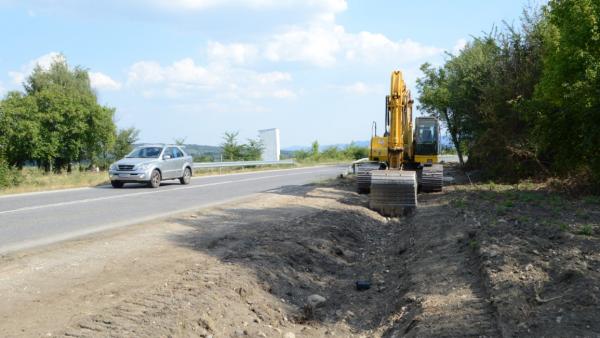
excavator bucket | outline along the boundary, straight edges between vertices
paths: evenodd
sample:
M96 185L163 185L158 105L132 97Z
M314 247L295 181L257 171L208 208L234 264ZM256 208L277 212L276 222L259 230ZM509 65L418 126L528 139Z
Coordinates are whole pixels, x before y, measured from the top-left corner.
M420 186L421 191L426 192L441 192L443 187L443 166L440 164L433 164L435 165L427 166L423 167L419 180Z
M377 211L382 215L391 217L404 215L412 211L417 205L417 185L416 172L412 171L396 170L380 170L371 172L370 209Z
M360 194L367 194L370 192L371 178L371 172L380 168L380 164L377 162L368 162L364 163L357 164L357 192Z

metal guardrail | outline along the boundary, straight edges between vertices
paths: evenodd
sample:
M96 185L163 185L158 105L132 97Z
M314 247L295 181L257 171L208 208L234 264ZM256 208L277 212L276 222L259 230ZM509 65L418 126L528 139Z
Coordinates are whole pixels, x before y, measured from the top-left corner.
M287 159L289 160L271 161L243 161L221 162L193 162L194 169L214 168L231 167L243 167L254 166L277 165L292 165L295 163L293 159Z

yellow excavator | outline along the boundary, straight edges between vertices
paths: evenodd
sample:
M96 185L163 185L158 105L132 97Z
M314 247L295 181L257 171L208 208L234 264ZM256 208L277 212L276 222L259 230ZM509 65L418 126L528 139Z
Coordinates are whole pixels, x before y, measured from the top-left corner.
M363 193L370 193L369 207L386 216L396 216L403 215L413 210L417 205L417 191L430 192L441 191L443 186L443 167L440 163L440 134L439 121L432 117L416 117L413 130L412 110L413 102L410 92L407 88L400 71L393 71L391 77L391 88L390 95L386 97L385 131L383 136L377 136L376 123L373 123L373 133L370 145L369 161L358 165L358 192Z

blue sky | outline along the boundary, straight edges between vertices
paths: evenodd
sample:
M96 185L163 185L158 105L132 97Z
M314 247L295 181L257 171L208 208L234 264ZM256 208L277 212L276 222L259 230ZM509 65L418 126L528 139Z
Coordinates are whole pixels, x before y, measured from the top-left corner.
M416 98L414 83L419 74L419 65L425 62L441 64L447 52L456 51L473 36L490 30L504 21L517 24L523 8L532 0L465 0L393 1L371 0L107 0L0 0L0 30L3 38L0 56L0 96L11 90L20 90L22 82L36 63L45 66L59 53L64 54L70 64L87 68L101 103L115 107L118 127L138 127L142 142L172 142L174 138L185 137L187 143L219 145L223 131L239 131L242 139L257 136L257 129L280 127L282 146L306 145L316 139L323 145L369 139L371 121L383 120L384 98L388 90L389 74L394 69L402 70Z

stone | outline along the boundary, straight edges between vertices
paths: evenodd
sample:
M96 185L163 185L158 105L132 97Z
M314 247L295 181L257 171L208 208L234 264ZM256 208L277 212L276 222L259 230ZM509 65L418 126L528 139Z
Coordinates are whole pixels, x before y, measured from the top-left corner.
M284 338L295 338L295 334L291 332L287 332L284 336Z
M308 297L307 300L308 305L313 308L316 308L322 305L326 300L326 298L322 296L317 294L313 294Z

